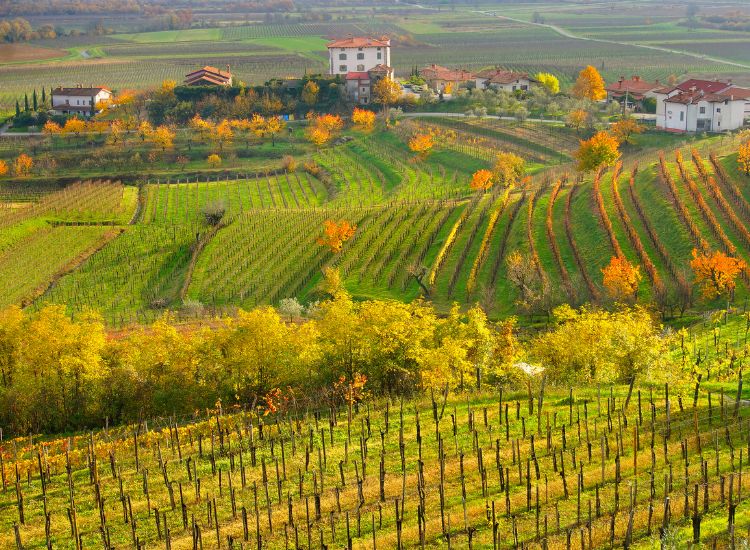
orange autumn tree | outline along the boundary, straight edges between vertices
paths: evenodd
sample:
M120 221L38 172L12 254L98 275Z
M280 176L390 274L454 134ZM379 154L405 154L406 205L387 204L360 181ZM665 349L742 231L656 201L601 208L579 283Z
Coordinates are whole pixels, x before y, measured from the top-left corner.
M362 109L355 107L352 114L352 121L354 125L363 130L371 130L374 125L376 116L374 112L366 109Z
M485 169L480 169L473 173L470 185L471 190L487 190L491 188L493 184L493 175L492 171Z
M417 133L409 140L408 145L410 150L415 153L418 158L424 158L427 156L434 146L434 140L432 135L428 133Z
M14 172L16 176L23 177L29 175L33 166L33 160L28 154L22 153L15 159L14 166Z
M611 134L621 143L631 143L631 137L635 134L642 134L645 130L645 126L641 124L635 119L631 117L625 117L611 125L610 130Z
M324 235L317 240L318 244L329 247L335 253L340 252L344 243L352 238L356 232L357 226L352 224L345 219L338 223L332 220L326 220L324 223Z
M583 99L588 99L594 101L604 100L607 96L605 88L605 82L595 67L589 65L580 72L574 85L572 91L574 96Z
M720 251L713 251L705 250L700 252L696 249L693 249L690 265L695 275L696 283L700 286L703 296L708 300L727 294L733 298L737 278L747 266L743 260L728 255Z
M9 171L9 169L8 165L5 160L0 159L0 177L2 177L6 175Z
M606 267L602 269L604 286L611 297L618 300L627 299L637 299L637 293L642 277L639 266L635 266L622 256L612 256L610 262Z
M55 122L51 120L47 120L43 128L43 133L48 134L60 134L62 131L62 127Z
M738 161L739 169L746 175L750 175L750 140L740 145L738 152Z
M582 172L594 171L602 166L613 166L620 156L619 147L619 141L615 137L604 131L599 131L588 140L581 140L579 149L575 154L577 161L577 169Z

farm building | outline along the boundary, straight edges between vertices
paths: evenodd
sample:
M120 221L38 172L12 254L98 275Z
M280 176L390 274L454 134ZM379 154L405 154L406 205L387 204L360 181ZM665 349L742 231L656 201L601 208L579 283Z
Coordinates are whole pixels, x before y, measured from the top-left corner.
M52 110L57 114L78 114L86 117L92 116L101 110L97 106L108 103L111 99L113 94L110 90L104 87L93 87L95 86L84 87L80 84L76 86L67 88L60 86L52 90L51 95L51 100Z
M627 80L623 75L615 82L606 86L607 100L610 102L616 101L620 103L626 102L628 108L637 108L641 106L644 99L651 97L656 97L655 90L661 88L659 81L651 82L644 80L639 75L634 75Z
M434 64L432 64L419 70L419 76L423 78L429 87L436 92L440 92L451 93L451 91L468 82L474 80L474 76L471 72L461 69L452 69Z
M738 87L727 81L690 79L673 87L660 88L654 91L657 100L656 127L675 132L717 132L734 130L742 127L750 109L750 90Z
M230 70L230 66L226 65L226 72L211 66L206 66L185 76L184 84L188 86L231 86L233 82L233 78Z
M345 75L352 72L357 73L365 73L378 66L391 67L390 40L386 37L381 38L357 37L350 36L346 38L330 42L327 46L329 54L329 75ZM392 77L393 73L391 69L388 76Z
M503 91L512 92L519 90L525 91L529 89L531 85L537 83L537 80L525 73L509 71L497 68L483 70L476 74L475 80L477 89L486 89L490 88Z
M374 67L367 71L351 71L346 74L346 96L360 104L366 104L371 102L372 97L372 88L379 79L393 76L393 69L385 65L381 64Z

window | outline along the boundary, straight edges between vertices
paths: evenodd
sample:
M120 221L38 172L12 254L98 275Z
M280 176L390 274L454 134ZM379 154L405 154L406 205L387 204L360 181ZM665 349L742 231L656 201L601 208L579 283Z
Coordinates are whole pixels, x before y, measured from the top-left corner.
M680 121L684 121L684 111L681 111L680 114Z
M705 106L701 106L699 109L700 114L704 114L706 113L706 109Z
M721 112L721 108L716 108L716 112L719 113Z
M357 71L363 72L365 69L363 64L359 64L358 66L357 64Z
M382 59L382 53L378 52L377 55L377 59L380 60Z
M342 72L346 72L347 70L347 65L340 65L339 67L339 71Z
M377 51L380 52L381 51L381 47L377 47Z
M358 53L357 55L357 59L359 60L363 60L365 58L365 54L363 53Z
M360 47L359 46L358 51L363 51L363 49L364 48Z
M347 55L346 53L343 53L339 54L339 60L347 60Z

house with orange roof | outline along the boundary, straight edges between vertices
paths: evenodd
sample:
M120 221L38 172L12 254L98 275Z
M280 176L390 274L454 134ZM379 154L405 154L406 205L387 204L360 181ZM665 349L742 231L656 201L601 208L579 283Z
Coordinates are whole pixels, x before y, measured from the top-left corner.
M391 60L390 49L391 43L388 37L377 38L349 36L345 38L331 41L327 45L329 56L329 75L346 75L351 72L358 73L365 73L378 66L391 67ZM393 72L391 68L388 76L393 77Z
M461 69L452 69L435 64L432 64L419 70L419 76L424 79L428 86L433 90L440 93L442 92L449 93L445 90L456 90L459 86L474 80L474 74L468 71Z
M190 73L185 76L184 85L189 86L231 86L233 82L233 77L228 64L225 71L219 69L211 66L205 66L195 71Z
M651 97L656 97L655 91L663 86L657 81L651 82L643 79L638 75L632 75L629 79L621 75L618 80L605 86L608 102L626 103L626 107L632 107L637 108L641 106L644 99Z

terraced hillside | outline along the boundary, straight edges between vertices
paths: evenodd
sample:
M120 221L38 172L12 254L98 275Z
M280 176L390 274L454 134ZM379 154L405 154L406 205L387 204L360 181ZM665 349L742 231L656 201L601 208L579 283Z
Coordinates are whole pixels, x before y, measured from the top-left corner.
M453 303L481 303L497 316L525 311L518 306L519 288L508 276L508 258L517 253L531 262L547 307L562 302L582 303L607 299L601 272L613 256L622 256L642 268L639 300L656 302L668 313L701 306L694 290L689 264L693 247L721 250L750 262L750 193L747 177L738 172L732 138L707 138L687 146L672 136L649 132L625 149L622 161L615 167L580 178L570 163L579 135L563 126L484 119L421 118L405 120L393 130L350 134L353 138L314 153L305 161L309 169L243 177L193 177L165 184L154 180L138 189L105 182L90 182L31 192L17 185L0 188L4 214L0 220L0 272L12 278L30 270L35 276L19 278L24 284L3 291L1 303L40 304L47 302L65 303L74 312L96 307L114 324L152 318L164 308L179 309L187 303L215 308L250 307L295 297L304 303L319 299L323 267L338 267L347 290L356 296L410 300L425 294L445 310ZM526 158L530 180L514 188L475 193L468 187L473 171L489 167L498 150L512 151ZM354 236L337 254L318 244L325 220L346 220L358 227ZM427 130L442 136L429 156L417 160L407 146L409 136ZM740 299L747 295L748 276L743 275L736 293ZM221 219L209 223L209 212L219 210Z

